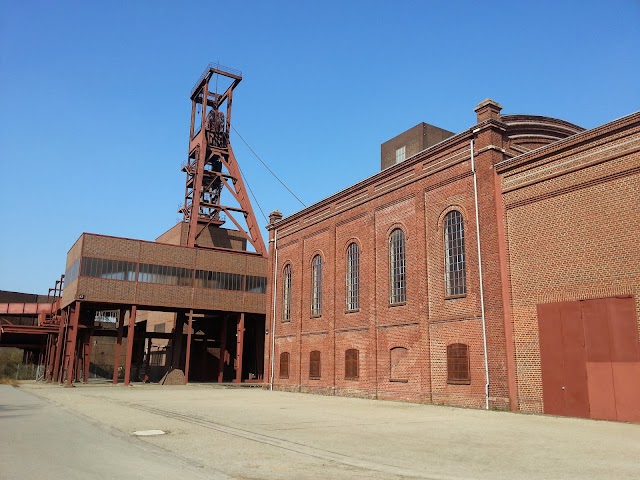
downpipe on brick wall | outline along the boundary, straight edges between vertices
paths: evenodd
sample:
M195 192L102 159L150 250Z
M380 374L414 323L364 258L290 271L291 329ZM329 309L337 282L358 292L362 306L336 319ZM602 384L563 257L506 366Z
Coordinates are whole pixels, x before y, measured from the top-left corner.
M478 259L479 281L482 325L485 366L485 409L489 410L489 368L487 346L487 338L485 314L484 296L483 289L482 259L481 254L481 244L479 222L478 192L477 183L477 176L475 167L474 148L474 139L472 138L470 142L471 167L473 175L474 193L475 215L477 246ZM477 130L473 130L472 135L476 133Z
M271 362L270 383L269 390L273 391L274 376L275 360L274 356L275 352L275 338L276 316L277 281L278 267L277 233L277 227L274 230L274 269L273 292L272 301L273 305L272 314L271 345Z

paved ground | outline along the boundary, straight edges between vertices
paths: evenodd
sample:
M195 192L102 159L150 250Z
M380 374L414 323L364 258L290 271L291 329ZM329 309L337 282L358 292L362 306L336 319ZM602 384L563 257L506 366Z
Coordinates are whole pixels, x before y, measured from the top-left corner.
M150 445L114 431L109 431L52 404L7 385L0 385L0 479L46 479L50 480L75 479L135 479L160 478L165 475L199 479L216 478L191 465L179 457L167 455Z
M423 405L245 389L204 386L172 387L148 386L81 386L71 389L39 384L24 384L20 390L49 400L42 407L39 423L49 425L44 414L55 411L62 416L54 422L87 423L99 438L85 441L92 453L85 456L90 463L103 458L103 438L109 438L130 450L121 457L113 451L108 455L113 461L129 463L131 454L146 465L162 460L174 466L190 465L191 469L182 471L182 478L195 478L204 470L210 479L220 475L243 479L307 479L318 478L387 479L414 478L437 479L640 479L640 425L471 410ZM18 422L0 424L0 473L6 464L5 437L23 435ZM18 454L26 463L55 462L55 458L41 459L41 445L31 450L19 450ZM147 437L129 437L134 430L158 429L168 431L167 435ZM85 471L82 478L102 478ZM100 472L114 465L99 463ZM154 470L140 467L151 478ZM75 465L80 469L82 456L78 455ZM113 473L109 478L125 478Z

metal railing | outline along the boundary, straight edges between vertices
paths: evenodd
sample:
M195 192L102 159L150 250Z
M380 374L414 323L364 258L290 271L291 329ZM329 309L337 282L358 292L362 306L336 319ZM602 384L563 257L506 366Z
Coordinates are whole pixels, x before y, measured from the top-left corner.
M211 68L213 68L222 72L231 74L232 75L242 77L242 72L236 69L224 66L218 63L209 63L204 71L195 84L191 91L191 97L194 94L203 80L208 74Z

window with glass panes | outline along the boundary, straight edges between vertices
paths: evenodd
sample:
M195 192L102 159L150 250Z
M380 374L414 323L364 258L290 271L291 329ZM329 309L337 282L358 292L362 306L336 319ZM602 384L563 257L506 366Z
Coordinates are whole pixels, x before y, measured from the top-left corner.
M346 267L346 306L347 310L357 310L359 307L359 250L358 246L355 242L350 244L347 250Z
M464 222L462 214L458 210L453 210L446 215L444 226L445 258L445 269L446 295L451 296L462 295L466 294L465 246L464 237Z
M322 259L320 255L313 256L312 265L312 293L311 312L312 316L320 316L322 312Z
M291 319L291 296L292 274L291 265L287 264L284 269L283 274L283 299L282 322L289 322Z
M406 302L406 269L405 246L405 235L402 229L395 229L391 234L389 239L390 271L390 304Z

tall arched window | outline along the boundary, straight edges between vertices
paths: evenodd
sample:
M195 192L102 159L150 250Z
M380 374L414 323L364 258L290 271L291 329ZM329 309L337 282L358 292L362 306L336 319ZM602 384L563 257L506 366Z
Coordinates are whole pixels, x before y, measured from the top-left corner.
M453 210L446 215L444 225L445 259L445 267L446 295L451 296L462 295L466 294L465 246L464 243L464 220L462 215L458 210Z
M312 293L311 312L312 316L320 316L322 312L322 258L319 254L313 257L312 264Z
M290 356L289 352L282 352L280 355L280 363L279 378L286 379L290 378L289 377L289 362Z
M394 229L389 237L390 273L390 304L406 302L406 271L405 248L405 235L402 229Z
M359 351L356 349L348 349L345 353L345 379L350 380L354 380L358 379L359 373Z
M447 345L447 382L450 384L470 384L470 367L469 350L468 345L460 343Z
M291 287L292 277L291 264L287 264L284 269L283 274L283 309L282 322L290 322L291 318Z
M346 268L346 306L347 310L357 310L359 307L359 249L357 243L353 242L347 247Z

